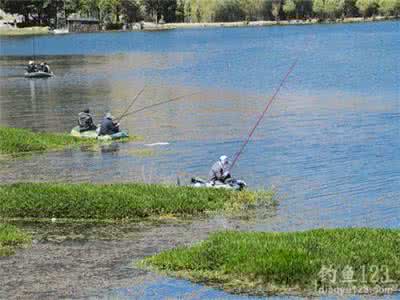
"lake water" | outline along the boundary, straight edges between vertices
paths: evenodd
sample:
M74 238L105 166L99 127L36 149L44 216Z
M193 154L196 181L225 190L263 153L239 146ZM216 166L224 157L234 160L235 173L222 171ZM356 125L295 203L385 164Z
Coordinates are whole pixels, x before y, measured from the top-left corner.
M234 175L247 181L251 188L275 186L283 202L273 216L259 216L252 226L252 230L295 230L322 227L364 226L398 228L400 224L400 84L400 23L396 21L364 24L179 30L160 32L128 32L9 38L0 38L0 125L29 128L42 131L68 132L75 125L78 112L89 106L98 120L109 109L118 116L142 87L146 86L145 92L135 104L137 108L181 95L200 92L183 100L126 117L121 124L131 132L145 137L142 142L101 146L97 149L57 152L10 160L0 160L0 182L29 181L110 182L124 181L175 182L178 176L184 180L193 175L206 176L211 165L221 154L234 155L293 61L299 56L299 62L234 169ZM25 63L33 57L49 63L56 76L50 79L30 80L23 77ZM169 144L147 146L158 141ZM178 296L183 294L176 289L173 295Z

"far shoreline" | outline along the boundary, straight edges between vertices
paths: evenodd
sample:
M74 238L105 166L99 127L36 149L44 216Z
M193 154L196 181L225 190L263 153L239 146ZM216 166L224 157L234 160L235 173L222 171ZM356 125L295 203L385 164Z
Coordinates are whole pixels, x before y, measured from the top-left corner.
M311 25L326 25L349 24L358 24L375 22L396 21L400 19L399 17L393 16L377 16L368 18L358 17L354 17L332 20L320 20L316 18L305 20L298 19L275 21L246 21L224 22L213 22L191 23L173 23L157 24L148 22L144 22L144 26L142 30L137 29L115 30L104 30L88 32L69 32L63 34L78 33L98 33L121 32L155 32L167 30L181 29L230 28L246 28L257 27L280 26ZM36 27L32 29L28 28L0 28L0 37L26 36L35 35L50 35L55 33L47 27Z
M187 29L210 28L226 28L249 27L257 27L278 26L301 25L314 25L318 24L323 25L345 24L358 23L366 23L375 22L390 21L399 20L399 17L391 16L387 17L381 16L374 17L365 18L361 17L352 17L340 19L332 20L320 20L316 18L306 20L296 19L291 20L271 21L247 21L225 22L193 23L168 23L161 25L155 25L161 28L172 29Z

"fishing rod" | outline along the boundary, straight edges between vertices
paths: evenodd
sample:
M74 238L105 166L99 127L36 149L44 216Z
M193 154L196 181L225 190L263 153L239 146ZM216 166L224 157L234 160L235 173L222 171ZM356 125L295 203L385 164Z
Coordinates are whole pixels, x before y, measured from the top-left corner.
M280 82L279 86L276 89L274 93L268 102L265 108L260 116L257 120L255 124L250 131L247 137L242 144L239 150L235 155L235 156L229 169L232 170L238 160L240 156L251 139L256 129L259 125L262 120L272 104L282 87L296 66L300 58L300 54L291 65L285 75Z
M194 93L188 94L180 96L167 100L156 103L151 105L145 106L141 108L130 112L125 114L124 117L129 115L133 114L155 107L172 102L177 101L183 98L191 96L202 93L200 92L196 92Z
M117 122L120 122L126 115L126 114L133 105L137 100L141 94L142 94L146 87L144 86L137 94L134 98L133 100L130 104L121 115L121 116L116 119Z

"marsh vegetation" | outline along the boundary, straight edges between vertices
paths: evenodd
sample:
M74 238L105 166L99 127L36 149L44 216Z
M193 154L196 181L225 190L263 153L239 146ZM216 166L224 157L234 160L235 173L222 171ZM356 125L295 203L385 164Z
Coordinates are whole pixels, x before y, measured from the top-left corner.
M344 288L353 286L390 288L394 291L399 289L400 277L400 234L400 230L355 228L345 229L321 229L302 232L238 232L234 231L220 232L213 234L206 240L190 247L182 247L167 251L143 260L140 264L175 276L224 288L229 291L253 294L313 294L321 288Z
M0 224L0 256L7 256L13 254L16 248L21 247L30 243L31 239L29 235L25 233L16 227L12 225L6 224Z
M263 205L276 205L272 191L260 192L243 191L239 192L221 189L183 187L163 185L134 183L130 184L109 184L105 185L93 184L23 183L0 186L0 216L7 218L52 218L75 219L128 219L145 218L169 214L183 216L201 215L211 211L226 210L232 212L246 209L259 203Z

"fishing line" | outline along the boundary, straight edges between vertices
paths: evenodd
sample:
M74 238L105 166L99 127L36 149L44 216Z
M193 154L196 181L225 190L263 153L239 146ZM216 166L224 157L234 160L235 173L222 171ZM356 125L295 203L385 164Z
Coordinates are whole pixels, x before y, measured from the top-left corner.
M282 87L296 66L300 58L300 53L297 58L295 60L291 65L283 78L280 82L279 86L276 89L274 93L268 102L265 108L260 116L257 120L255 124L250 131L247 137L242 144L238 152L236 153L231 165L230 166L230 170L232 170L247 145L251 139L256 129L259 125L272 104ZM305 48L307 48L310 39L309 39L306 44Z
M181 96L180 96L164 101L156 103L151 105L145 106L141 108L125 114L125 116L126 116L140 112L145 110L148 109L155 107L172 102L177 101L183 98L191 96L202 93L200 92L196 92L194 93L189 94Z
M121 115L121 116L117 118L117 122L120 122L126 115L129 110L137 100L141 94L142 94L146 87L144 86L135 97L128 107L125 110Z

